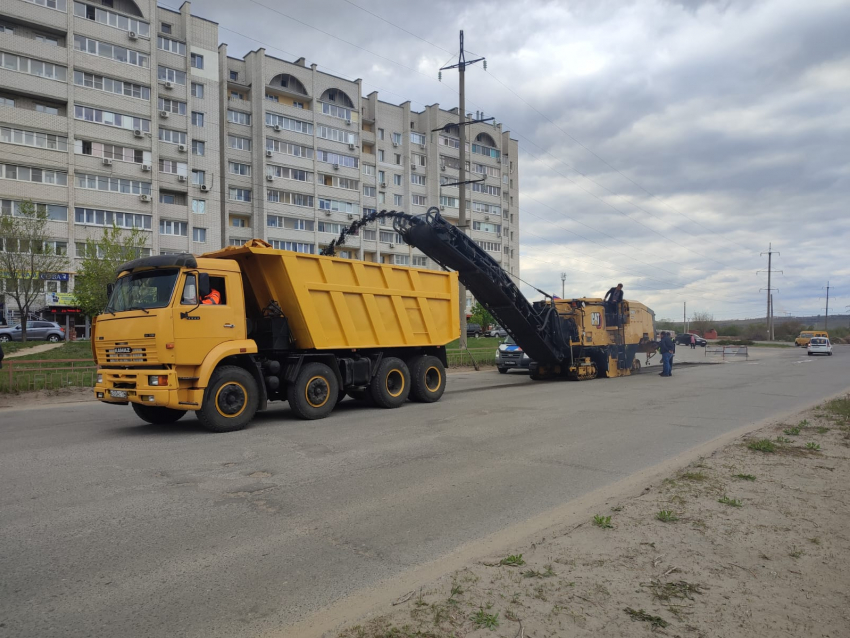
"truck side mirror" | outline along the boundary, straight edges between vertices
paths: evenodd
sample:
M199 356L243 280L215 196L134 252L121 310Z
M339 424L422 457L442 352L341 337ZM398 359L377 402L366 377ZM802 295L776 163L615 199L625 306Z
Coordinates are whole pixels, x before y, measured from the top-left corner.
M199 298L203 299L211 293L209 273L198 273L198 282Z
M114 283L109 283L106 285L107 299L108 301L111 297L114 291L115 285Z

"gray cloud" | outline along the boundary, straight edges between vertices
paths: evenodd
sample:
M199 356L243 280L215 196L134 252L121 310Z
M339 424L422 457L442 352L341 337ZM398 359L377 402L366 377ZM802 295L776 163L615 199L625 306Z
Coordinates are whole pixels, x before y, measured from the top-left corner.
M842 1L701 2L692 0L641 2L448 1L351 0L437 46L430 45L341 0L283 3L272 0L195 0L192 12L219 22L232 56L266 45L267 53L288 59L303 56L327 72L364 79L364 91L380 90L382 100L453 107L457 104L456 74L447 71L439 84L436 71L457 47L457 29L464 28L468 50L488 57L489 73L475 67L468 72L468 110L495 116L520 140L521 276L536 287L559 292L561 270L568 272L568 295L599 294L616 280L625 282L629 297L649 302L661 316L680 316L682 302L720 317L762 315L766 278L755 274L767 264L758 254L771 242L780 252L777 309L816 314L823 305L821 286L831 279L836 308L849 304L850 183L850 5ZM322 34L261 6L260 2L330 33ZM563 132L573 136L606 160L607 165ZM494 78L533 105L531 109ZM235 35L233 31L252 36L263 44Z

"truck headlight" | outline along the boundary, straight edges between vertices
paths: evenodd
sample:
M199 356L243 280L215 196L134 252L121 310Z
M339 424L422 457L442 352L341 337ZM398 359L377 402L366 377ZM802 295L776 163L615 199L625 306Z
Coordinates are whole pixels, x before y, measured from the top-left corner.
M168 375L151 375L148 377L150 386L163 386L168 385Z
M98 373L97 376L97 384L102 384L103 380L103 376L102 373Z

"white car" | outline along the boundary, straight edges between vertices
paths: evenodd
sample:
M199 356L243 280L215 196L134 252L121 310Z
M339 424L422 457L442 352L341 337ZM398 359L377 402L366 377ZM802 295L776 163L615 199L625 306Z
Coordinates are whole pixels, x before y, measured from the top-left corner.
M833 351L832 346L828 338L818 337L813 337L810 341L807 347L807 354L810 356L816 354L825 354L832 357Z

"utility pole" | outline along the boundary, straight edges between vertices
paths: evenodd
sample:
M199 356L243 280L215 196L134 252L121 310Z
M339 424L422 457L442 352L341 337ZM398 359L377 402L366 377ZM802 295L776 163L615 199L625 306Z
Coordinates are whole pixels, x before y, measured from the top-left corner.
M825 286L826 292L826 301L825 316L825 320L824 331L828 330L828 323L829 301L829 294L830 286L828 281L826 288Z
M686 302L683 302L683 332L688 332L687 322L686 307Z
M457 68L459 72L459 101L458 118L459 140L459 218L457 226L463 233L467 234L466 195L466 172L465 165L466 125L467 125L465 109L465 67L484 60L484 57L468 61L465 57L464 46L464 33L462 29L459 36L460 50L457 64L442 67L440 71ZM459 349L464 350L467 346L466 323L466 287L459 281L460 330L459 343ZM486 71L486 60L483 65Z
M566 273L562 271L561 275L562 287L562 299L566 298L565 297L565 289Z
M768 283L767 288L762 290L766 290L767 296L766 302L767 304L766 315L767 333L767 337L770 342L774 339L773 317L772 294L775 289L771 287L772 278L772 254L780 255L779 251L772 251L772 243L770 243L768 251L760 253L760 255L768 255ZM766 271L757 271L758 274ZM782 270L777 272L784 274Z

